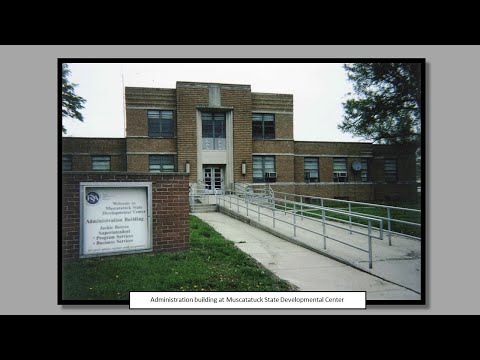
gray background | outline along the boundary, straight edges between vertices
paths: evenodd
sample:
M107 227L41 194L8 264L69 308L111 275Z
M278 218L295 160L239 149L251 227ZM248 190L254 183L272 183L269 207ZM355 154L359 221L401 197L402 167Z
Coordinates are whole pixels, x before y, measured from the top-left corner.
M478 282L480 242L478 214L479 193L476 183L479 178L478 144L479 116L478 112L480 75L480 47L474 46L261 46L1 46L0 84L1 184L0 314L223 314L227 313L242 314L287 314L478 314L480 294ZM57 57L221 57L312 57L317 58L340 57L425 57L427 61L427 172L427 306L369 306L367 310L176 310L131 311L125 306L58 306L57 298L57 179Z

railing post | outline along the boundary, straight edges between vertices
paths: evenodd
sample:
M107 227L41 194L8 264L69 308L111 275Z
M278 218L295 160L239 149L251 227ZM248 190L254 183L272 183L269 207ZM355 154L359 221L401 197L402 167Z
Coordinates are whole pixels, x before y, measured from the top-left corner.
M381 219L379 219L379 225L380 229L379 234L380 239L383 240L383 220Z
M273 228L275 228L275 206L273 209Z
M352 229L352 223L351 208L351 202L348 203L349 207L348 205L349 209L349 226L350 230ZM350 233L351 235L352 233L352 232L351 230Z
M387 222L388 232L389 246L393 245L392 244L391 239L391 220L390 222L391 217L390 208L387 208L387 218L388 224Z
M300 195L301 210L300 211L301 216L301 220L303 220L303 196Z
M369 258L369 269L372 269L372 244L371 227L371 221L369 218L368 223L368 240Z
M323 231L323 235L324 249L326 249L326 231L325 214L325 210L326 209L322 208L322 215Z
M294 202L293 207L293 215L294 237L296 237L296 206Z
M324 202L323 198L319 199L321 200L321 207L324 207Z

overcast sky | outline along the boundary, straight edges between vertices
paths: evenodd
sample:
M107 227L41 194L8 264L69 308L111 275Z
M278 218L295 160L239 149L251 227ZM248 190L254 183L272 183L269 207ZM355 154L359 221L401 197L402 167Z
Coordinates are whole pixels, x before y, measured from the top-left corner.
M86 99L85 107L82 111L85 120L83 124L77 120L64 120L64 124L67 129L67 136L82 137L124 137L124 120L122 74L125 86L176 88L176 81L210 82L250 84L253 92L287 93L294 95L294 140L340 141L361 141L363 140L341 132L336 126L341 123L343 114L342 103L346 98L347 93L352 91L352 86L347 80L342 64L284 63L209 63L97 64L75 63L70 65L71 74L70 81L77 84L76 93Z

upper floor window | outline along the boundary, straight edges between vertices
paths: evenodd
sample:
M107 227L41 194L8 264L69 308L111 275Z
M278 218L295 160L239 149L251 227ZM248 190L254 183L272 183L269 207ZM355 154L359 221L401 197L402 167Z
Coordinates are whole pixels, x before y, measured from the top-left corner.
M361 164L361 180L362 182L366 182L369 181L368 166L368 159L362 159L360 160Z
M202 150L226 150L226 117L225 113L216 113L202 112Z
M274 114L253 113L253 117L252 132L253 139L275 139L275 118Z
M319 161L317 157L305 157L304 160L305 182L318 182L319 180Z
M384 162L384 173L385 181L388 182L396 182L397 180L397 160L395 159L385 159Z
M173 110L149 110L147 114L148 118L148 135L151 137L174 137L174 127Z
M111 156L105 156L101 155L103 156L92 156L91 158L91 162L92 170L97 171L110 171L111 169Z
M253 182L276 182L277 175L275 171L275 156L253 156Z
M174 172L175 170L175 156L173 155L150 155L149 158L149 171L152 172Z
M333 161L333 181L336 182L348 182L347 160L346 158L334 158Z
M72 171L72 156L70 155L63 155L62 158L62 170L65 171Z

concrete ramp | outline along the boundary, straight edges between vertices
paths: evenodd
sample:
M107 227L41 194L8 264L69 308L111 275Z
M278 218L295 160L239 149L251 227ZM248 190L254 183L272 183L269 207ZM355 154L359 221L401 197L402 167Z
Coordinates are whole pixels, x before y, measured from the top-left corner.
M300 291L367 291L367 300L420 300L420 295L416 292L353 267L343 262L338 261L302 246L284 240L264 230L222 213L216 212L194 214L209 224L226 238L235 242L236 246L254 258L278 276L297 286Z

